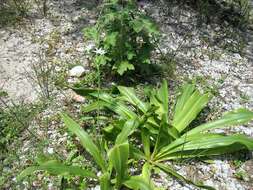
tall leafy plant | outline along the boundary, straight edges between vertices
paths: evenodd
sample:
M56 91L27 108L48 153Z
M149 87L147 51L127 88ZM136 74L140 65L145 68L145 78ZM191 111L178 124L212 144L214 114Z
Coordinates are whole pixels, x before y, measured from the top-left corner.
M165 163L166 161L190 158L200 158L229 153L240 150L253 150L253 139L246 136L237 134L231 135L227 135L214 132L214 129L223 128L246 123L253 119L253 112L246 109L240 109L226 113L219 119L198 125L193 128L189 127L193 120L195 120L200 112L207 104L211 97L209 93L201 94L194 86L190 84L183 86L181 94L178 98L175 105L170 112L168 93L167 82L163 81L161 88L151 90L148 101L141 100L136 94L134 89L121 86L117 87L119 95L112 95L105 92L99 95L95 92L88 94L94 97L99 98L99 100L83 108L83 112L89 112L101 108L109 109L117 114L119 122L115 122L108 127L104 129L105 133L114 135L118 133L126 133L140 139L142 143L143 151L138 150L136 144L131 144L131 154L135 159L144 160L149 165L144 168L150 173L153 168L157 168L181 180L206 189L212 189L211 187L205 186L200 183L196 183L189 180L178 174L172 167ZM81 89L74 89L81 94L85 91ZM122 126L117 123L126 123Z
M86 49L93 57L93 63L95 67L100 66L106 66L117 72L119 75L123 75L125 72L133 70L137 68L140 70L143 64L149 64L151 53L154 48L154 38L158 37L159 32L154 22L141 11L138 8L135 0L105 0L101 8L101 13L95 26L85 29L84 32L86 38L94 43L94 45L89 45Z

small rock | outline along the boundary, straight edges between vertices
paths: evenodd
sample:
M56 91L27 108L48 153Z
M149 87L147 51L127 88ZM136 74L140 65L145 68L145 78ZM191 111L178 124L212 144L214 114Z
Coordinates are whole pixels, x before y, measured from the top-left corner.
M73 93L72 99L76 102L80 103L84 103L85 102L85 98L84 97L79 95L75 93L74 95Z
M47 151L49 154L53 154L54 153L54 149L49 147L47 150Z
M85 72L85 68L83 66L79 65L80 66L76 66L72 68L69 72L69 76L74 77L81 77Z
M100 190L100 186L94 186L96 187L92 188L92 190Z

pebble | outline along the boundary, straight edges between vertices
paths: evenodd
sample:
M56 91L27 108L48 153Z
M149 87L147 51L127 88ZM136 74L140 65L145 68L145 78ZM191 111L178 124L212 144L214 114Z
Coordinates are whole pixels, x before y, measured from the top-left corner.
M86 71L84 67L80 65L73 67L69 72L69 76L74 77L81 77Z

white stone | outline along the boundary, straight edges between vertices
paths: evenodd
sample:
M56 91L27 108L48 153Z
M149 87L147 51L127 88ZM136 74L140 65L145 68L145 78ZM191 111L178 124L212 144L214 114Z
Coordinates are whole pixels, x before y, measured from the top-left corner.
M79 65L80 66L76 66L72 68L69 72L69 76L74 77L78 77L82 76L85 72L85 70L83 66Z
M49 147L47 150L47 151L49 154L53 154L54 153L54 149Z

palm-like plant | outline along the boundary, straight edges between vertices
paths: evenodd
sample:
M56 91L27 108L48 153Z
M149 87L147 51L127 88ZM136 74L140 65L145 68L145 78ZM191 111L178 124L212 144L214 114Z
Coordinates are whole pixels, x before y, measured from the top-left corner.
M80 94L89 94L98 100L87 106L82 108L84 112L88 112L102 108L108 109L116 113L117 119L110 126L103 129L106 135L110 135L110 139L106 143L104 150L99 149L89 136L78 124L65 114L61 115L68 129L76 135L85 149L93 158L95 162L100 168L102 175L98 176L91 171L76 166L66 165L54 160L41 161L38 166L33 166L26 169L19 175L18 180L38 170L45 170L52 174L63 176L69 175L93 178L98 179L102 190L121 189L121 187L125 187L136 190L150 190L157 189L151 179L152 171L157 168L174 177L184 182L189 183L198 187L208 189L213 189L212 187L206 186L201 183L189 180L176 172L166 161L189 158L203 157L223 154L244 149L253 150L253 140L243 135L227 135L209 132L212 130L246 123L253 119L253 112L245 109L239 109L228 113L217 120L202 124L192 129L188 129L189 126L208 102L210 98L209 94L202 94L192 85L185 85L174 107L173 112L169 112L169 103L167 83L164 80L161 88L152 90L147 101L143 101L138 97L133 89L121 86L117 87L119 94L115 96L105 92L77 88L74 90ZM129 169L130 160L135 160L144 162L140 176L131 176ZM134 139L140 139L141 145L141 150L137 148L139 144ZM109 141L112 141L114 145L108 149Z
M127 138L127 134L122 132L118 136L114 146L109 150L108 150L106 155L102 154L106 151L99 149L97 145L93 142L91 137L72 119L66 114L62 114L62 117L68 129L78 137L85 150L92 156L95 162L99 167L102 174L98 176L92 171L83 168L78 166L67 165L56 160L48 160L47 158L39 161L38 165L29 167L20 173L17 179L20 180L36 171L46 171L51 174L61 176L63 177L76 176L96 179L99 181L101 190L106 190L119 189L123 186L133 188L135 189L152 190L152 189L148 182L144 180L144 176L130 176L128 168L129 148L129 144Z
M253 112L245 109L240 109L226 113L224 116L216 120L205 123L190 129L188 127L206 105L210 99L210 94L201 94L193 85L188 84L183 87L182 92L175 105L172 114L169 111L169 104L167 82L163 81L161 88L152 90L149 97L149 101L142 101L136 94L134 89L121 86L117 86L120 95L114 96L104 92L95 92L88 94L99 99L91 104L82 108L84 112L88 112L102 108L108 109L114 112L118 115L119 122L104 129L105 132L114 134L121 130L120 134L127 134L128 137L132 134L137 134L137 138L141 136L143 151L138 150L133 143L130 146L130 152L135 158L145 160L147 164L144 168L150 172L154 167L158 168L171 175L181 180L203 188L212 189L199 183L195 183L186 179L174 171L172 167L164 163L165 161L189 158L204 157L218 155L232 152L244 149L253 150L253 140L244 135L235 134L229 135L214 133L211 131L218 128L223 128L246 123L253 119ZM75 89L76 92L82 94L86 92L81 89ZM170 119L169 114L173 115Z

